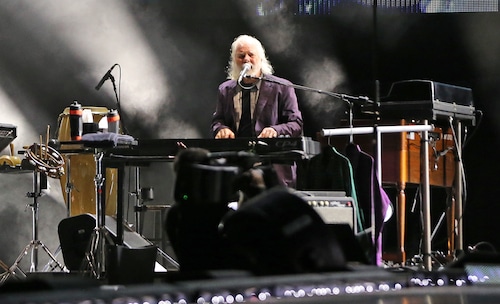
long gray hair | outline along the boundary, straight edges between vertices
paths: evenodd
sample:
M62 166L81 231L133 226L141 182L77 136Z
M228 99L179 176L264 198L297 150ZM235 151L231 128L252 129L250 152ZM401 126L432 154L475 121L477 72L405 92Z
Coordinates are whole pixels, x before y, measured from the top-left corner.
M256 46L257 51L258 55L261 59L261 68L263 74L273 74L274 70L271 64L266 56L265 50L260 41L253 36L245 35L241 35L236 38L231 45L230 56L228 64L227 73L227 79L237 80L241 71L241 69L237 66L235 54L236 50L241 44L246 43Z

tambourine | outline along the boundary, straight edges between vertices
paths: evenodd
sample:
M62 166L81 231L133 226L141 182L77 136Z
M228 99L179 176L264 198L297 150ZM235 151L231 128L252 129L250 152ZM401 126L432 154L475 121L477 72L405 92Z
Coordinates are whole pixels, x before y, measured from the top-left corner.
M29 148L25 150L25 158L34 166L36 171L45 173L48 176L54 178L59 178L65 174L64 169L65 162L63 157L58 151L51 147L46 145L40 144L32 144Z

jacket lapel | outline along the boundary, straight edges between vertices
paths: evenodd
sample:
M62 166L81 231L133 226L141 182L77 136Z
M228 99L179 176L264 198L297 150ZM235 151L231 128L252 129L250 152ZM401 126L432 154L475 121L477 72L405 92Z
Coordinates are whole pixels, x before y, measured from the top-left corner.
M270 94L272 90L272 86L270 82L262 81L259 89L257 101L254 112L254 120L257 121L265 106L269 99L268 97Z

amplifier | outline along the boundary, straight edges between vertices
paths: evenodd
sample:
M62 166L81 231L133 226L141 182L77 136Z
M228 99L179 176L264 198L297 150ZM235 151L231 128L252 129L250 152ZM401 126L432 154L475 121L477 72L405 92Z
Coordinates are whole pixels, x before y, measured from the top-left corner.
M326 224L349 224L355 234L357 232L357 225L354 207L354 203L353 198L345 195L345 192L341 191L298 191L297 195L306 201L320 216Z

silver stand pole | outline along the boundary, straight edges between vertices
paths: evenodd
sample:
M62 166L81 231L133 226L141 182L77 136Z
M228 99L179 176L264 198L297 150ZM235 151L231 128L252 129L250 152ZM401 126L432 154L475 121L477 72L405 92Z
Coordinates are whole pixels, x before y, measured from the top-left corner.
M421 164L421 194L422 202L423 224L423 265L426 270L431 270L432 266L431 237L431 228L430 195L429 168L429 146L428 148L429 135L427 130L423 130L421 134L421 144L420 148ZM424 125L428 125L428 121L424 119Z
M33 192L26 195L33 198L33 204L31 205L32 211L32 236L33 236L32 240L35 242L38 238L38 214L39 208L38 203L38 199L41 195L41 191L40 178L39 173L35 171L33 175ZM38 250L37 246L32 246L31 257L30 272L34 272L38 270Z
M105 260L106 256L105 247L107 240L110 244L114 243L109 235L105 226L105 217L102 196L103 187L105 179L102 168L102 161L104 154L102 151L97 151L94 155L96 168L95 185L96 190L95 194L96 208L96 224L91 239L89 249L86 253L86 261L87 265L90 269L92 275L97 279L103 279L105 272Z
M461 140L462 136L462 126L461 122L457 119L456 126L456 154L458 159L456 163L456 170L455 184L456 220L456 244L455 249L459 252L463 251L463 195L462 172L463 167L462 158L462 144Z
M66 155L66 189L65 189L67 208L67 217L71 217L71 206L72 208L71 196L73 188L73 184L71 181L71 157L70 155Z

